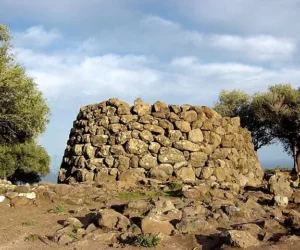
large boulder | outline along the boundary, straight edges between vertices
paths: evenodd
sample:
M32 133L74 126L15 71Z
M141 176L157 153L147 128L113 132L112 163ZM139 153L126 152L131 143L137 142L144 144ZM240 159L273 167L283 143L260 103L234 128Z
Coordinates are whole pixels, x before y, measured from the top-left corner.
M130 226L130 222L128 218L112 209L100 209L98 212L96 221L99 226L104 229L111 230L115 230L126 231Z

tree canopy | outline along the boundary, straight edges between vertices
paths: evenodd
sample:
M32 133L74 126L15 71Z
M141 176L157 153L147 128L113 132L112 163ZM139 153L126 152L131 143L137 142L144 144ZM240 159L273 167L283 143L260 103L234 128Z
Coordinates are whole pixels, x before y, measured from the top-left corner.
M10 50L11 47L10 42L11 37L9 35L8 28L0 23L0 105L0 143L24 142L28 139L35 139L40 134L45 131L45 127L49 120L49 109L44 100L42 94L38 89L33 79L27 76L24 69L20 64L16 62Z
M49 117L50 111L42 95L33 79L26 75L25 69L15 60L15 55L12 51L11 38L8 27L0 23L0 148L0 157L7 162L6 166L0 164L0 177L15 178L20 175L21 169L24 173L29 173L30 169L37 174L45 174L49 169L49 157L46 152L42 147L37 145L35 141L40 134L45 131L46 126L49 121ZM21 154L26 154L26 159ZM30 149L33 153L29 154ZM8 158L3 158L5 156Z
M230 91L222 90L219 96L219 101L215 104L214 109L223 116L234 117L239 116L241 120L241 126L248 129L251 133L254 146L256 151L262 147L266 145L270 145L274 138L266 123L261 119L257 115L256 111L261 104L261 99L259 98L260 94L255 94L252 96L240 90L236 90Z
M241 118L241 125L246 128L251 132L256 149L272 143L276 140L282 143L286 152L292 155L294 159L294 171L299 173L300 167L300 88L295 89L289 84L278 84L270 87L266 93L257 93L251 96L239 90L229 91L222 91L220 94L219 99L214 108L222 115L231 117L238 116Z

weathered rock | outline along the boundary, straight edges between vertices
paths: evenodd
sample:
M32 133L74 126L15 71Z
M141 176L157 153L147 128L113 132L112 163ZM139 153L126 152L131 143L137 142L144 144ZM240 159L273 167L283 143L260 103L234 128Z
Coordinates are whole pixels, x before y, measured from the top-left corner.
M282 175L280 174L275 174L270 178L269 183L270 187L270 191L276 196L277 195L290 198L292 196L293 192L292 187L291 189L289 181Z
M28 186L18 186L15 188L15 192L20 193L27 193L31 191L30 187Z
M119 181L123 181L133 183L131 182L136 182L145 177L145 173L144 175L145 169L141 168L132 168L134 169L129 169L120 173L119 177Z
M192 167L190 166L191 167L181 168L175 171L175 173L179 180L186 181L195 181L196 177L195 178L195 173Z
M225 243L235 247L239 247L245 249L251 247L257 246L259 245L259 241L249 232L248 231L228 230L222 235L222 239L223 237Z
M98 211L97 220L97 224L102 228L109 230L115 230L126 231L128 227L129 229L130 223L130 222L128 218L112 209L101 209Z
M19 193L18 196L26 197L27 199L31 199L31 200L36 198L36 193L34 192L31 192L27 193Z
M151 142L155 139L154 138L152 134L149 130L143 130L139 135L141 139L145 141L146 142Z
M151 169L150 174L151 177L158 180L165 181L169 179L172 176L173 172L173 168L171 164L160 164L160 165Z
M168 134L169 134L169 139L173 142L179 141L182 136L182 134L180 130L170 130Z
M77 229L81 228L82 226L83 228L83 225L77 218L72 217L68 218L68 219L64 221L64 226L68 226L70 225Z
M139 163L142 168L147 169L147 170L152 168L158 165L157 160L157 158L152 156L151 154L147 154L145 155L140 159Z
M129 115L122 115L120 120L125 124L132 123L132 122L136 122L138 120L138 116L137 115L133 115L127 114Z
M174 163L184 161L185 159L182 152L176 149L172 148L161 147L159 152L158 159L161 163Z
M288 197L280 196L281 195L277 195L274 197L274 201L275 205L279 206L280 207L286 207L288 204Z
M194 167L203 167L205 164L208 158L208 155L206 153L202 152L194 152L190 154L190 159L189 163Z
M253 237L257 238L259 233L263 230L256 224L252 223L247 223L245 224L239 225L237 228L238 230L245 231L249 232Z
M58 184L60 185L56 185L53 187L53 191L59 196L64 196L69 194L72 188L71 186L64 184Z
M171 140L166 137L167 136L161 135L157 135L159 136L155 136L155 141L156 141L162 145L162 146L166 147L170 147L172 144Z
M164 134L164 129L161 127L157 125L153 125L147 124L143 127L146 129L150 131L155 134Z
M64 234L60 236L58 240L58 244L61 245L67 245L69 243L73 241L73 237L72 239L69 235L66 234Z
M142 140L136 139L130 139L127 144L127 149L129 153L139 155L146 153L148 149L148 145L144 142Z
M194 129L190 131L188 137L188 138L191 142L198 143L202 142L203 140L203 135L200 129Z
M106 144L108 140L108 135L93 135L91 138L91 144L96 147L99 147Z
M156 234L161 233L165 234L170 235L175 228L173 226L170 222L166 220L164 221L159 220L155 215L149 215L142 219L141 226L141 228L144 234Z
M180 120L181 121L176 121L175 124L176 128L180 130L182 132L189 132L191 129L190 123L189 122Z
M136 101L135 99L133 110L133 111L139 115L137 116L143 116L151 113L151 108L153 107L149 104L144 103L139 97Z
M202 177L205 179L207 179L213 174L214 170L213 168L208 167L204 167L202 170Z
M184 120L185 121L189 122L189 123L193 122L197 120L197 113L193 110L189 110L191 111L185 111L180 114L180 118Z
M104 231L100 229L98 229L84 236L84 240L86 240L88 245L90 240L96 241L102 244L112 244L117 242L117 239L120 234L119 232L102 232Z
M204 219L203 218L191 217L185 217L177 224L176 225L176 229L177 229L182 233L194 233L204 231L210 229L211 229L211 225Z
M153 105L154 110L157 112L169 110L168 105L163 102L159 101L156 101Z
M117 113L119 116L124 115L130 114L130 107L128 103L124 102L119 102L119 104L117 106Z
M26 206L32 203L33 202L29 199L23 196L19 196L14 198L11 200L11 206L16 208Z
M294 203L299 204L300 202L300 191L297 191L293 193L293 197Z
M115 167L117 167L119 170L124 171L128 169L130 165L130 158L129 158L125 156L120 155L116 162Z
M156 142L151 142L149 146L149 151L156 154L158 153L160 148L161 148L160 144Z
M198 151L200 150L200 146L194 143L187 140L181 140L179 141L174 143L174 147L181 150L194 151Z

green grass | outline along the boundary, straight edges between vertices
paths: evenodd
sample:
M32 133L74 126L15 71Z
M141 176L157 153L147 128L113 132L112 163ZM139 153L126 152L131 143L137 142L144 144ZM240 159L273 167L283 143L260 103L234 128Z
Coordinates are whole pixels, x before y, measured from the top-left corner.
M30 235L26 237L25 236L25 241L30 241L31 242L35 241L39 239L39 236L36 234L32 234Z
M61 213L65 212L65 210L64 206L61 205L57 205L55 208L50 210L49 213L53 213L58 214L56 213Z
M32 220L30 221L26 221L22 223L22 225L27 226L32 226L36 224L36 221Z
M154 197L159 196L159 193L158 192L150 191L148 192L128 192L124 193L122 192L117 195L117 198L122 199L131 199L147 197Z
M135 237L135 241L134 242L136 246L143 247L152 247L157 246L160 242L160 238L158 236L154 236L142 234Z

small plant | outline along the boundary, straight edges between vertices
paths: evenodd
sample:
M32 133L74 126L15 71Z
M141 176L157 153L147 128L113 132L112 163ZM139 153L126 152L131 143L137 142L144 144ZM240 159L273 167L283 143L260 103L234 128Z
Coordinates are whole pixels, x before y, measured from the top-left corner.
M32 220L28 221L26 221L22 223L22 225L27 226L32 226L36 224L36 221Z
M160 238L158 236L154 236L143 234L136 236L136 237L134 242L136 246L143 247L152 247L157 246L160 242Z
M170 182L169 184L168 182L168 187L172 190L176 190L181 188L182 186L182 184L178 182Z
M55 208L50 210L49 213L56 213L54 214L58 213L62 213L66 211L65 210L64 206L60 205L57 205Z
M76 231L73 231L67 235L74 240L74 241L78 239L78 237Z
M36 234L32 234L30 235L26 237L25 236L25 241L30 241L31 242L35 241L39 239L39 236Z

